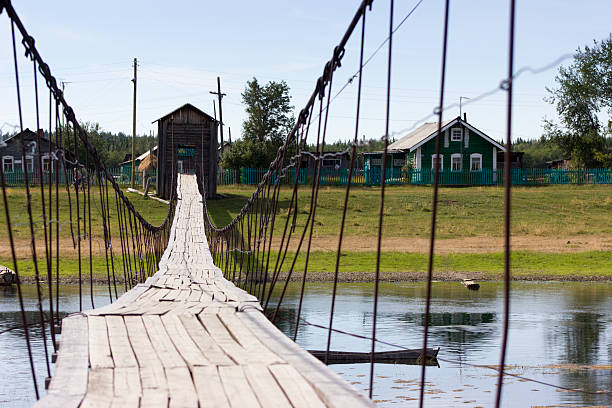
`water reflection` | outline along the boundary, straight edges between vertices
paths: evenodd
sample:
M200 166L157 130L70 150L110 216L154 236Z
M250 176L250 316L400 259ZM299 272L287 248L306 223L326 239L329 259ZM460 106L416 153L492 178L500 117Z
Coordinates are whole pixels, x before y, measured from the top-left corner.
M510 372L571 388L594 390L612 390L612 317L612 283L513 283L508 361ZM430 367L427 372L426 406L492 406L496 382L495 372L470 366L470 364L498 364L503 300L502 284L494 282L483 282L479 291L469 291L457 282L435 282L433 288L430 346L440 346L440 368ZM420 283L388 283L381 284L377 336L381 339L410 348L421 348L423 332L425 285ZM0 346L7 358L0 359L0 407L15 407L29 405L33 402L33 390L22 329L0 334ZM504 406L599 405L612 405L612 396L559 392L544 386L508 377L504 391ZM341 284L336 305L335 328L363 335L371 334L373 284ZM413 403L418 396L419 366L380 364L376 366L374 397L382 407ZM306 291L302 317L312 323L327 325L329 317L331 284L310 284ZM0 330L22 324L16 290L4 288L0 292ZM289 336L293 335L299 297L299 285L290 285L277 322L278 327ZM343 364L331 366L358 389L367 392L369 364ZM296 341L306 349L325 349L328 331L301 324ZM350 351L370 351L369 341L334 333L332 340L332 349ZM40 328L35 325L32 329L32 341L41 390L46 373ZM79 310L78 286L63 287L60 300L61 315ZM28 320L38 321L35 286L24 286L24 293ZM109 303L106 286L94 290L96 307ZM89 304L89 289L84 287L84 304ZM395 348L379 344L377 352Z
M612 367L595 367L610 363L612 338L609 312L612 308L612 285L604 283L513 283L508 364L512 366L510 372L568 387L590 390L612 390ZM441 347L440 357L457 363L441 362L441 369L428 369L428 406L491 406L497 379L494 371L473 367L469 364L498 364L503 300L501 283L483 282L480 292L468 291L456 282L434 282L429 345ZM425 285L417 283L382 284L376 337L389 342L411 348L420 348L423 334ZM347 284L341 286L336 305L335 328L363 335L371 334L373 284ZM553 388L509 378L504 393L506 406L569 404L612 404L611 396L558 392ZM417 397L419 370L408 366L387 367L377 364L375 393L382 406L411 401ZM328 325L331 286L327 284L312 284L307 287L302 315L305 320L322 325ZM279 315L278 327L288 335L293 335L300 285L293 285L289 289ZM297 338L299 345L311 349L324 349L328 331L301 324ZM368 368L366 363L333 367L358 388L366 391ZM333 334L332 348L348 351L368 351L370 342L341 334ZM394 349L380 344L378 351ZM591 367L579 369L567 363Z

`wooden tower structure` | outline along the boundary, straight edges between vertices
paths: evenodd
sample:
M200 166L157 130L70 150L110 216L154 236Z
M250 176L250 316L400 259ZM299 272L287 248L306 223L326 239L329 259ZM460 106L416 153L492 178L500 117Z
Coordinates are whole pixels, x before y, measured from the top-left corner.
M173 175L175 171L182 174L196 174L199 182L200 188L209 198L216 197L216 179L218 162L217 151L217 132L218 122L212 117L196 107L188 103L152 122L158 122L158 159L156 184L158 196L166 199L170 198L172 189Z

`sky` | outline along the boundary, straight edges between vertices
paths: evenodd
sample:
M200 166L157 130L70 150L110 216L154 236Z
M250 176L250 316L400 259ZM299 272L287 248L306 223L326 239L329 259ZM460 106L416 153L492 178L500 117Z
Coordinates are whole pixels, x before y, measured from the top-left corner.
M188 102L212 115L217 75L222 80L224 124L231 129L233 139L239 138L246 115L241 96L247 81L255 77L261 82L285 80L291 89L291 102L297 113L307 101L335 45L339 42L360 2L356 0L229 1L211 2L175 0L171 2L110 0L103 2L64 0L50 2L13 0L13 4L55 77L65 83L66 98L81 122L98 122L105 131L132 133L133 59L138 58L137 113L137 134L156 134L154 120ZM506 93L499 91L477 101L479 95L497 89L507 75L508 1L488 0L451 0L444 119L458 116L460 96L465 98L462 105L470 123L498 141L505 138ZM390 134L397 139L425 121L436 121L432 114L439 101L444 0L424 0L393 36ZM558 62L568 66L575 49L609 37L612 1L517 0L515 72L524 67L539 68ZM558 64L538 74L526 72L514 81L513 138L534 139L541 137L543 118L555 119L555 108L545 101L547 87L553 87ZM385 132L387 49L385 45L364 69L359 138L380 138ZM9 21L5 12L0 18L0 132L10 132L19 123ZM357 81L353 81L331 104L327 141L346 140L354 138ZM369 57L388 35L389 0L375 0L366 20L365 56ZM342 65L335 74L333 95L358 69L360 26L347 45ZM25 127L36 128L33 110L32 68L21 55L19 61ZM419 0L395 0L394 24L398 24Z

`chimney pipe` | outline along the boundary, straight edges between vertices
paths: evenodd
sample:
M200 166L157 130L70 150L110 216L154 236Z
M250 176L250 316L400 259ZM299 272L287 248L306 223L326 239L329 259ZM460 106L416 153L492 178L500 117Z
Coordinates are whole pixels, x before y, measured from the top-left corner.
M464 112L464 120L463 118L464 122L467 122L467 113Z

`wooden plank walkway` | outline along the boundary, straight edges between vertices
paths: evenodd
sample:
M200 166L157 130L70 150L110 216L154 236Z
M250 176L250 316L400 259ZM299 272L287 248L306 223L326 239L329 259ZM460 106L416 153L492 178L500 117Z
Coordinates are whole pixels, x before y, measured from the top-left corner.
M265 318L257 299L224 279L220 270L213 263L204 231L202 198L198 191L195 176L181 175L178 182L179 199L168 245L155 275L126 293L111 305L66 317L63 321L59 353L47 395L37 402L36 406L47 407L287 407L358 407L373 406L372 402L311 355L290 340Z

